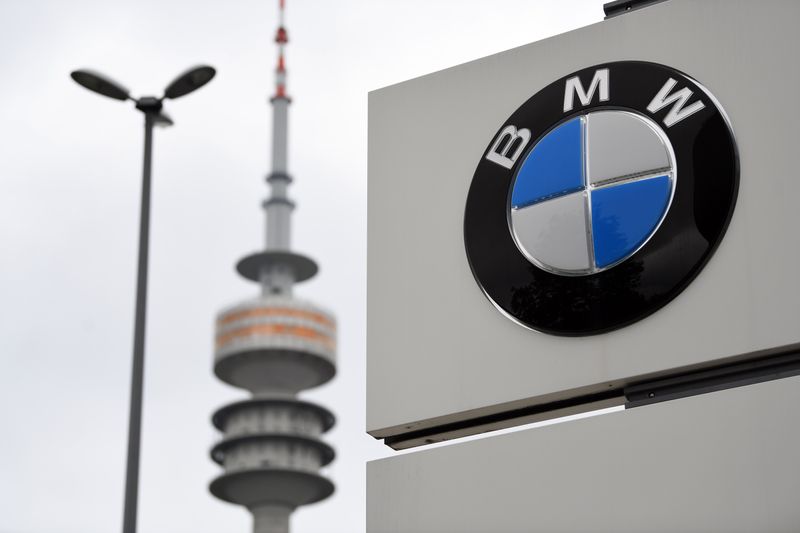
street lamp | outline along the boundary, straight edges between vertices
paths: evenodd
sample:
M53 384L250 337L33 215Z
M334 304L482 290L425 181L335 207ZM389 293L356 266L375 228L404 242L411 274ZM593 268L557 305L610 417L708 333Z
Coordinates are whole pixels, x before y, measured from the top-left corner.
M145 136L138 259L137 287L130 406L123 529L123 533L135 533L136 529L143 380L146 301L148 262L149 220L152 158L152 133L154 125L172 125L172 121L162 110L164 99L175 99L190 93L208 83L216 73L214 68L202 65L191 68L176 78L167 86L162 97L131 97L127 89L113 80L95 71L83 69L71 72L72 79L85 88L112 99L135 102L135 107L145 114Z

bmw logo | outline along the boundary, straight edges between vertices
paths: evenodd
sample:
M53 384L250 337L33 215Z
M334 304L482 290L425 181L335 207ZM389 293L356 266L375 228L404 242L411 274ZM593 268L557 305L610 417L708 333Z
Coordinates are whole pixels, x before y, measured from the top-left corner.
M467 256L478 285L501 312L525 327L552 334L573 336L597 334L620 328L648 316L677 296L699 273L723 237L736 202L739 169L735 142L728 119L714 97L694 79L670 67L647 62L625 61L594 66L568 75L544 88L523 104L493 136L474 174L466 203L464 235Z

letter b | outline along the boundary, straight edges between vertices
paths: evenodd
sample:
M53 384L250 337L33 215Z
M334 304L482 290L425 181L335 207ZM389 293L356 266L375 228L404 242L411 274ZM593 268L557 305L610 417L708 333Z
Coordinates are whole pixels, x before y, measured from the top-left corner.
M529 130L525 128L517 130L514 125L508 125L499 133L486 156L486 159L506 168L511 169L530 140L531 134ZM509 153L516 143L513 153L509 155ZM507 142L502 142L507 139Z

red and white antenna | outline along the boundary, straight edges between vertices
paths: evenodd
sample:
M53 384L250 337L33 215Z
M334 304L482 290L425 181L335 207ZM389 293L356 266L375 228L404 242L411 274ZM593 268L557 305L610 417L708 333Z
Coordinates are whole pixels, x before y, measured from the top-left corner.
M276 33L275 41L278 45L278 64L276 70L276 98L289 98L286 94L286 75L284 55L284 50L285 46L288 42L288 34L284 25L285 7L285 0L279 0L279 26Z

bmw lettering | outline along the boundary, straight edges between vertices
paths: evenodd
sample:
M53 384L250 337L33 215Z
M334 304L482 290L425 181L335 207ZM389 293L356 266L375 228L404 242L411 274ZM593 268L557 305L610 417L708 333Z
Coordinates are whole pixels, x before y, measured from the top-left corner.
M484 293L501 312L524 327L552 334L576 336L603 333L638 321L670 302L698 275L724 236L736 202L739 169L734 137L725 113L709 91L692 78L672 68L654 63L627 61L593 66L563 77L535 94L513 113L492 138L475 171L466 202L464 232L466 252L473 274Z

